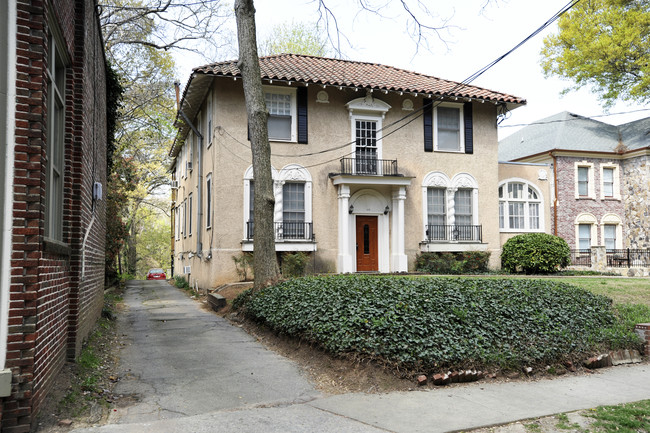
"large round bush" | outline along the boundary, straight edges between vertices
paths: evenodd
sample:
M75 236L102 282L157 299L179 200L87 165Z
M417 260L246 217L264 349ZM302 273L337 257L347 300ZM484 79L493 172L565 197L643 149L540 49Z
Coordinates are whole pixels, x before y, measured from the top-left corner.
M570 250L568 245L565 240L559 237L543 233L530 233L516 236L510 239L504 244L501 256L502 268L507 271L515 273L519 272L523 272L527 274L542 274L555 272L559 269L570 265Z

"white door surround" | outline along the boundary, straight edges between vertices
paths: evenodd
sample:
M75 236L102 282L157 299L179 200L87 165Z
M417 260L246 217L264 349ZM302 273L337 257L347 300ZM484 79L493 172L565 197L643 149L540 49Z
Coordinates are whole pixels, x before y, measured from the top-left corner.
M406 272L408 268L408 262L404 250L404 201L406 197L406 186L393 186L392 200L376 190L368 188L361 189L350 194L350 184L338 184L338 238L339 249L337 263L337 272L342 273L356 272L356 215L362 215L377 216L378 224L378 271L384 273L391 272Z

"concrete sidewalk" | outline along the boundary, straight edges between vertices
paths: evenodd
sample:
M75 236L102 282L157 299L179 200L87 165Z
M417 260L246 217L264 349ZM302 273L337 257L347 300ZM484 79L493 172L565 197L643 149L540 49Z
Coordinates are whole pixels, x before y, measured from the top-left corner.
M641 364L606 368L587 375L569 376L531 381L496 383L484 381L416 391L381 394L351 394L323 396L308 386L292 364L275 357L235 327L220 332L221 320L208 313L219 325L205 325L204 331L212 339L224 339L223 346L214 349L222 352L192 354L192 373L198 376L200 369L214 371L214 377L233 373L235 380L212 383L209 387L194 391L170 378L149 388L152 395L144 398L144 406L131 408L126 416L112 421L120 423L100 427L72 430L76 433L137 432L180 432L184 433L223 432L439 432L467 430L605 405L650 399L650 364ZM253 368L260 382L239 382L241 378L248 379L250 366L227 354L234 342L244 342L246 347L238 353L242 356L247 353L260 358ZM138 372L136 383L153 375L147 371L157 365L153 364ZM163 342L170 345L170 351L188 350L173 346L175 340L180 346L187 343L173 339ZM234 365L228 366L221 362L210 366L211 358L223 358ZM246 403L236 397L246 391L261 398L247 397ZM283 376L265 383L263 377L275 376L278 370ZM184 407L183 413L173 412L171 407ZM167 406L166 411L157 406L162 400ZM133 362L136 352L127 356L127 360ZM148 350L144 340L138 350ZM196 391L203 404L196 404Z

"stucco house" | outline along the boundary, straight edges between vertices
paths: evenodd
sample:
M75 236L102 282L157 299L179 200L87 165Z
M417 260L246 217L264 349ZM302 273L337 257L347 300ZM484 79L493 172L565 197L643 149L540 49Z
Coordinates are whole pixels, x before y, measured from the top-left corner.
M0 174L0 196L3 211L0 215L0 428L2 432L32 432L40 406L65 362L76 357L102 310L104 281L105 208L101 190L106 181L106 67L98 18L93 0L0 1Z
M404 272L412 268L418 252L479 250L492 252L492 265L498 266L501 241L499 226L499 185L497 117L503 108L513 109L525 103L522 98L384 65L302 55L282 54L259 59L269 118L275 198L276 251L306 251L312 256L310 270L318 272ZM208 287L237 279L232 257L254 249L252 200L254 184L241 75L235 60L195 67L182 95L177 123L179 131L170 153L173 163L174 273L187 276L193 286Z
M500 141L499 148L499 160L547 164L551 167L549 180L552 185L550 209L552 216L552 233L564 238L573 249L588 249L594 246L605 246L607 250L627 248L637 249L650 248L650 117L616 126L567 112L562 112L536 122Z

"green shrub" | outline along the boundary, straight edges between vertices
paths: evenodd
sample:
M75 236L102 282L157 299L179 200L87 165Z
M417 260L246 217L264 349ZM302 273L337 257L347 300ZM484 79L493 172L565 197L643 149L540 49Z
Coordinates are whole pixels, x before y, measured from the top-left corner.
M594 352L612 344L635 348L640 347L640 341L629 327L620 326L610 299L570 285L548 280L418 278L352 275L348 276L310 277L289 280L272 287L243 293L233 304L243 309L248 317L266 324L276 331L317 344L334 354L353 352L369 358L390 362L397 366L428 371L433 369L493 365L512 368L533 364L550 364Z
M253 253L243 252L236 256L231 256L235 264L236 271L241 281L249 281L253 274Z
M174 279L174 285L178 288L186 290L189 290L190 288L189 284L185 278L181 276L175 274Z
M476 251L457 252L456 253L444 252L432 252L419 254L416 258L416 271L434 274L468 274L483 273L488 271L488 267L490 252Z
M297 252L293 253L287 252L282 255L282 264L281 268L282 274L285 278L292 277L299 277L304 276L306 266L310 259L309 255L303 252Z
M559 237L543 233L529 233L515 236L511 238L504 244L501 255L502 268L510 273L543 274L553 273L570 264L570 250L568 245L565 240Z

